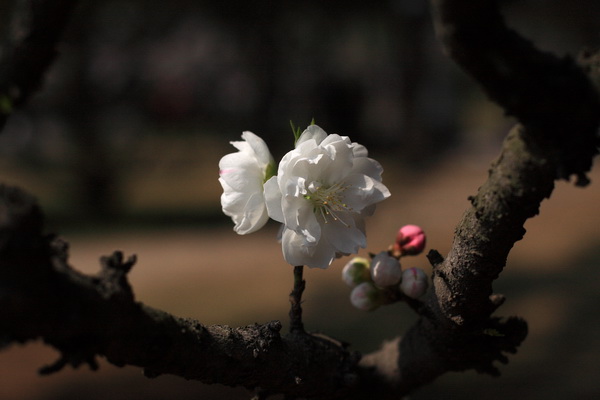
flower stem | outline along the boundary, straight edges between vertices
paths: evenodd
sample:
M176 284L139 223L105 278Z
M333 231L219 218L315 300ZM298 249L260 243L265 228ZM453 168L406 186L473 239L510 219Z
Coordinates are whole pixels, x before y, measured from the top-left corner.
M289 314L290 320L290 333L304 333L304 328L302 318L301 298L305 287L305 281L303 278L303 266L294 266L294 284L292 292L290 294L289 298L291 306Z

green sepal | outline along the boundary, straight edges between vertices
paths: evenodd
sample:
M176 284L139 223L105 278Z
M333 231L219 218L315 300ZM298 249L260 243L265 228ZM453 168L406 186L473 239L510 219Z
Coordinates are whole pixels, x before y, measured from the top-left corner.
M290 120L290 124L294 137L294 145L295 147L296 143L301 135L302 132L300 127L296 127L293 122L293 121Z
M275 163L269 163L266 168L265 171L265 175L263 183L267 181L272 177L276 175L277 171L277 165L276 167Z

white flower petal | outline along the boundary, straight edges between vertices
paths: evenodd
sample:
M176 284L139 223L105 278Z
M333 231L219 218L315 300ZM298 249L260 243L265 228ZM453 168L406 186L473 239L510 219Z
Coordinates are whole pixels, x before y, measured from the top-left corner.
M341 141L332 143L324 147L329 156L323 158L319 165L321 176L327 177L327 183L333 184L342 180L353 168L353 156L350 148Z
M389 190L380 182L375 180L368 176L360 174L351 174L344 182L349 186L344 196L344 200L348 207L357 212L361 211L365 208L372 204L380 202L390 196Z
M376 209L376 204L373 204L369 206L364 208L361 212L360 215L363 216L372 216L374 213Z
M296 143L296 147L297 147L304 142L308 140L314 140L318 146L327 136L327 133L323 129L318 126L313 124L313 125L308 126L298 139Z
M221 197L221 203L224 213L232 218L235 224L234 229L238 234L245 234L254 232L264 226L268 219L268 215L264 196L263 183L269 172L273 168L274 162L265 143L262 139L250 132L245 132L241 135L246 141L230 142L239 152L224 155L219 162L219 179L224 191Z
M305 265L312 268L320 268L324 269L328 267L335 258L335 251L328 242L322 241L313 246L306 246L303 236L290 229L285 229L282 236L282 247L284 258L289 264L294 266Z
M242 134L242 138L244 138L249 146L252 150L254 154L256 159L263 168L267 166L270 163L274 163L273 158L264 140L259 137L253 133L249 131L244 131Z
M366 248L366 237L364 232L354 226L354 219L350 216L345 216L341 218L345 224L344 225L337 223L328 223L323 226L323 235L338 252L345 254L353 254L358 252L359 248Z
M368 152L367 150L364 146L357 143L352 143L352 149L353 153L356 158L364 158L368 157Z
M254 193L247 201L244 208L245 212L242 214L233 216L233 219L236 223L234 230L241 235L248 234L256 231L264 226L269 219L266 208L264 206L264 199L260 193Z
M268 213L269 217L279 222L284 222L284 217L282 207L282 194L279 188L276 175L265 182L264 187L264 194L266 206Z
M312 255L311 250L315 248L310 248L305 245L303 236L288 228L284 228L282 236L282 249L285 260L290 264L296 266L305 265Z
M310 259L304 264L310 268L319 268L324 269L328 268L338 255L338 252L327 241L321 240L317 245Z
M361 247L366 247L366 238L363 218L374 210L375 204L390 196L389 191L381 182L382 167L375 161L366 157L368 153L364 146L351 142L348 137L336 135L327 135L321 128L313 125L306 129L297 142L296 147L284 156L279 165L276 189L273 179L265 187L268 211L272 218L283 221L285 226L282 237L282 247L286 261L293 265L306 265L310 267L326 268L337 255L354 253Z
M317 217L311 207L303 206L298 208L297 215L297 222L298 228L295 229L301 232L305 239L307 245L319 242L322 232L322 228L319 222Z
M350 140L347 136L341 136L337 134L330 134L324 139L319 143L319 146L324 147L328 146L328 145L336 143L340 143L344 145L349 148L351 148L352 144Z
M247 202L247 198L246 194L238 191L233 190L227 183L226 181L219 177L219 181L222 186L224 191L221 196L221 202L223 210L226 215L230 216L235 213L243 212L243 208Z
M380 164L376 161L372 159L364 157L354 158L353 171L357 171L381 182L381 176L383 172L383 169Z

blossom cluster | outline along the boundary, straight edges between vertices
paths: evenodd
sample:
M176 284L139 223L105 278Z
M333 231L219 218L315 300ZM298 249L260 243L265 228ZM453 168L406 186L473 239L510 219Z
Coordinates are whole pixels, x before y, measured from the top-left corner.
M390 196L389 190L383 185L381 176L383 169L378 162L368 157L367 148L350 140L347 136L329 134L313 123L297 139L294 149L285 154L277 166L265 142L255 134L248 132L241 134L244 141L231 142L239 151L224 156L219 163L219 179L224 191L221 197L221 202L224 213L232 218L235 225L234 230L239 234L252 233L264 226L269 218L282 223L281 240L284 258L291 265L327 268L337 256L355 254L360 247L366 247L366 239L364 217L372 214L377 203Z
M403 269L400 262L400 258L405 255L415 255L421 253L424 249L426 240L425 235L421 228L415 225L406 225L399 230L395 244L388 250L372 256L372 260L360 257L355 257L346 264L342 272L342 278L347 285L353 288L350 295L350 301L356 308L367 311L373 310L382 305L398 301L398 294L414 299L421 296L426 292L428 285L427 276L423 270L415 267Z

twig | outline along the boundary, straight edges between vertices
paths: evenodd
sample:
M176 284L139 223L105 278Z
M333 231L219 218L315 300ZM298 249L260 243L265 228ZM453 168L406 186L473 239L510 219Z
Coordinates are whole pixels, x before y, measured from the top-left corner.
M303 266L294 266L294 285L289 297L291 306L289 314L290 320L290 333L304 333L304 326L302 320L302 314L301 299L305 286L305 282L303 279Z

